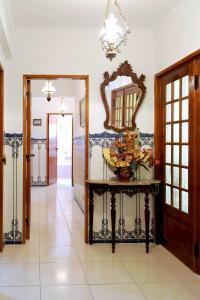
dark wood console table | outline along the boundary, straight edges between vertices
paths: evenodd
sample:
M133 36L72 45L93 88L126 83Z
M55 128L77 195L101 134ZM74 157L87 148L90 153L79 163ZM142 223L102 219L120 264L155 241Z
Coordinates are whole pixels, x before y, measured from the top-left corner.
M112 238L112 252L115 253L115 237L116 215L116 200L115 195L119 193L123 193L131 197L138 193L143 193L145 196L145 207L144 209L145 219L146 241L145 239L146 249L146 253L150 252L149 251L149 226L150 220L149 199L149 195L152 195L156 197L155 218L155 241L158 245L160 242L161 236L160 232L161 224L158 224L159 222L161 211L159 214L159 209L161 204L160 193L160 180L138 180L126 182L122 182L116 179L110 180L86 180L86 184L88 185L89 189L89 244L93 244L93 230L94 208L94 193L101 195L109 191L111 195L111 216Z

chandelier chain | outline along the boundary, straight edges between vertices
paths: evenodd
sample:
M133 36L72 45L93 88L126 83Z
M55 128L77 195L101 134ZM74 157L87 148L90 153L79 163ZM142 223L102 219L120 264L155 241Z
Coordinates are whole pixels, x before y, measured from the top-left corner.
M119 13L123 19L126 25L126 20L123 14L119 4L118 0L115 0L115 6L118 8L119 12Z

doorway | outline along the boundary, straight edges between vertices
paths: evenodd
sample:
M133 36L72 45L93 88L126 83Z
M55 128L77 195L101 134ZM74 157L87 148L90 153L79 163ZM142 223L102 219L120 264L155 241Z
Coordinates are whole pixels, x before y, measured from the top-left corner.
M4 73L3 69L0 64L0 252L4 251L3 250L3 164L5 163L4 150Z
M199 158L200 136L200 119L199 115L200 107L200 50L156 75L155 80L155 157L160 160L161 164L160 168L156 169L156 178L162 180L163 186L163 201L162 205L163 209L163 245L189 267L200 274L200 227L199 223L200 213L199 193L200 183L198 172L200 168Z
M23 80L23 91L24 89L23 107L24 111L23 116L23 134L24 138L23 157L23 242L30 238L30 232L31 210L31 175L30 171L32 155L31 152L31 102L31 86L33 81L38 80L56 80L71 79L74 81L81 81L84 85L84 94L85 118L85 122L83 138L84 148L84 153L82 153L84 168L84 173L82 177L80 183L80 178L74 176L74 184L81 185L85 188L85 181L88 177L88 159L89 125L89 75L24 75ZM85 189L85 209L84 213L85 223L85 241L87 241L88 232L88 228L87 224L88 216L87 190ZM73 161L75 158L73 154ZM57 169L55 171L57 174Z
M69 185L73 185L73 145L72 141L73 137L73 119L72 114L68 113L48 113L47 116L47 181L48 185L54 184L54 183L58 182L62 184Z

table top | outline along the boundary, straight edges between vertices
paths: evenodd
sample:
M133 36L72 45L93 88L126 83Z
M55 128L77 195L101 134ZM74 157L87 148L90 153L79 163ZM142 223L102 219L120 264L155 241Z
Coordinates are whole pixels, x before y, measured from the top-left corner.
M152 179L152 180L143 179L137 180L132 180L125 182L121 181L120 182L118 178L110 178L112 179L103 180L93 179L89 179L85 181L88 184L105 185L112 186L116 185L125 186L139 186L137 185L145 186L149 186L153 184L160 184L161 181L160 180L156 180Z

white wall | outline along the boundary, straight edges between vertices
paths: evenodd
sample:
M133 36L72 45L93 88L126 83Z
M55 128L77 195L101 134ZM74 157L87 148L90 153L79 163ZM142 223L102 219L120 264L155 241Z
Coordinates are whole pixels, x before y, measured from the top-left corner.
M52 99L49 103L46 99L47 98L40 96L42 97L33 97L32 100L32 116L31 125L32 125L31 130L31 137L34 138L46 138L46 131L47 113L59 113L58 108L61 104L61 101L59 97L52 97ZM68 109L67 112L70 113L74 113L75 99L75 97L68 97L66 96L65 98ZM42 126L33 126L33 122L32 121L34 119L42 119ZM76 92L75 90L74 95Z
M112 73L124 60L128 60L132 65L135 72L139 75L143 72L147 77L146 82L147 90L147 94L136 121L143 132L153 132L153 123L146 121L149 117L153 121L153 88L154 60L154 40L152 34L134 34L130 35L127 45L119 55L111 62L105 58L103 51L101 50L98 38L99 31L90 31L92 32L77 34L79 33L55 34L53 33L33 35L19 34L15 36L13 58L9 65L9 85L13 87L8 91L7 98L7 102L5 108L7 112L5 121L7 131L13 131L13 127L18 132L22 131L22 76L27 73L32 74L88 74L90 77L90 132L100 132L104 130L103 123L105 115L99 89L100 85L103 80L103 73L107 70ZM12 114L9 108L12 106ZM98 123L96 118L98 115Z
M200 47L200 0L191 0L189 1L182 1L185 2L185 6L178 7L172 12L164 19L157 29L156 40L156 70L157 72L173 64L182 58L199 49Z

